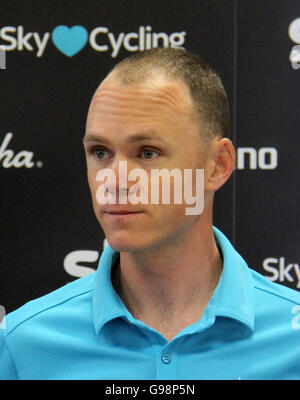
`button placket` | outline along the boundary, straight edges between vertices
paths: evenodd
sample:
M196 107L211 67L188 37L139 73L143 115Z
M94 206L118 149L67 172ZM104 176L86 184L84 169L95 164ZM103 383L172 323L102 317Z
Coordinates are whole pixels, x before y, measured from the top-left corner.
M160 351L157 355L156 363L157 367L156 378L159 379L177 379L178 371L178 355L176 349L177 348L176 344L170 345L170 342L168 345L161 347Z

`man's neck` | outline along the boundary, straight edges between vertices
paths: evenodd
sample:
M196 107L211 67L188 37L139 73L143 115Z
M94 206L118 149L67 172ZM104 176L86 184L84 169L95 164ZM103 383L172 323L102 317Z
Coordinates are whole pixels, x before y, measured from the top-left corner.
M167 249L157 249L153 251L135 253L121 252L119 265L112 269L112 280L114 288L126 306L133 316L170 338L187 326L200 320L205 308L211 297L220 277L222 269L222 255L220 254L211 231L211 235L199 235L197 242L187 241L180 246L172 246Z

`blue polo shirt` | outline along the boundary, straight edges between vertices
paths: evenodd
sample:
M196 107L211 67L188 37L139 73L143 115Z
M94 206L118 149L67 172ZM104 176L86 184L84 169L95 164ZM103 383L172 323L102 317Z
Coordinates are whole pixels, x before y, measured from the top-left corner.
M113 288L111 281L111 268L119 254L107 245L101 255L97 271L66 285L47 295L29 302L5 317L5 329L0 329L0 379L40 380L72 379L81 380L193 380L213 379L232 380L266 379L271 380L300 379L300 294L296 291L270 281L248 267L243 259L234 249L229 241L218 229L214 228L216 242L223 255L223 270L218 284L200 320L185 328L169 341L158 332L132 316Z

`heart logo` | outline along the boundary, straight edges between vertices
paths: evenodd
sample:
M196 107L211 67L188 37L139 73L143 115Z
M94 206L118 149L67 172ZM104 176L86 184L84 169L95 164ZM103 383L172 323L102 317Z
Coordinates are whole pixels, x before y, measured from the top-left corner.
M60 25L55 28L52 33L52 40L57 49L64 54L69 57L73 56L81 50L85 45L88 39L88 35L87 31L84 27L77 25L70 28L64 25Z

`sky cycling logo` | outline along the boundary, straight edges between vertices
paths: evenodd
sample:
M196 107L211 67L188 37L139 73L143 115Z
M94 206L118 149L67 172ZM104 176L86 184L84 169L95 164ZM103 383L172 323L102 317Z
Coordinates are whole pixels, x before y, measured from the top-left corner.
M63 25L56 26L51 32L40 33L27 31L23 25L17 26L5 26L0 29L0 47L5 51L28 51L33 53L39 58L43 56L47 47L51 42L59 52L68 57L72 57L79 53L88 45L95 51L100 52L108 52L112 58L117 57L122 49L131 52L135 52L158 47L184 48L186 31L168 33L164 32L153 32L151 25L143 26L139 26L135 32L111 32L109 28L104 26L99 26L93 29L89 32L85 27L78 25L70 27Z

